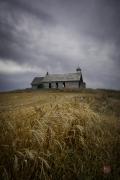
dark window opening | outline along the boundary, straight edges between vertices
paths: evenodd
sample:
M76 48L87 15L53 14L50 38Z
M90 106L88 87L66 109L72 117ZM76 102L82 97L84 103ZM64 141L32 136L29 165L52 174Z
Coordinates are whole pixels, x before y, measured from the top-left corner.
M58 88L58 83L56 83L56 88Z
M63 82L63 88L65 88L65 82Z
M51 83L49 83L49 88L51 88Z

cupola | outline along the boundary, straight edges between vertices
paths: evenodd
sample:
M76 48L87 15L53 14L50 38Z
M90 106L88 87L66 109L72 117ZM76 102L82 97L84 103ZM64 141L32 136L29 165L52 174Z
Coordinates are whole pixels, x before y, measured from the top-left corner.
M81 68L79 66L76 68L76 72L80 73L81 72Z

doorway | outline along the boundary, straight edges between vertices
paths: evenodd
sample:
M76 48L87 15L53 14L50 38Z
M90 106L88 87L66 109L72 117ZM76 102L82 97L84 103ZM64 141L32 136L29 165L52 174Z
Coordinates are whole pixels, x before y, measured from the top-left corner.
M58 82L56 82L56 87L58 90Z
M65 88L65 82L63 82L63 88Z
M49 88L51 88L51 83L49 83Z

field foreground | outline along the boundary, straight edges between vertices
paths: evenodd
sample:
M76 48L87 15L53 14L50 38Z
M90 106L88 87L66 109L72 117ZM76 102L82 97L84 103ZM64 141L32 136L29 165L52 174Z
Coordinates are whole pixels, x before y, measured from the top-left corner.
M43 179L50 180L83 179L81 180L105 179L120 180L120 92L104 91L89 91L76 92L63 92L55 91L47 92L38 91L22 92L0 93L0 180L36 180Z

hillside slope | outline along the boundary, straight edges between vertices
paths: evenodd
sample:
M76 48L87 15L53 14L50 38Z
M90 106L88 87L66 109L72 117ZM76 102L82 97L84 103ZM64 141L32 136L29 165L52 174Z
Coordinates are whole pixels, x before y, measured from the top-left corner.
M50 180L55 179L112 179L116 180L120 178L120 103L120 92L104 91L63 92L59 92L55 91L51 92L37 91L23 92L1 93L0 96L0 175L0 179L19 180L27 179L28 180L33 179L37 180L42 179Z

